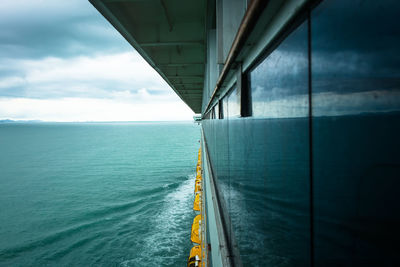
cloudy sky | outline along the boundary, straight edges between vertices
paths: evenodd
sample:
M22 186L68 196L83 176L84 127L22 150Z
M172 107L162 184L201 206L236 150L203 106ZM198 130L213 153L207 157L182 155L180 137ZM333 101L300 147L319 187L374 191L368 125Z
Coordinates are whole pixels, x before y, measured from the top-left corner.
M0 0L0 119L59 121L132 121L155 120L192 120L193 113L163 80L98 12L87 0L70 0L66 1L44 0Z

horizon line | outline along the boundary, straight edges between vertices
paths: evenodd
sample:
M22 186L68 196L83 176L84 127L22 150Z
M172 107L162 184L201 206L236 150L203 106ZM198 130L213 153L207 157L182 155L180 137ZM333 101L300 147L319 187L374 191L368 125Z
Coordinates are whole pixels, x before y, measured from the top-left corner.
M25 122L26 123L137 123L156 122L196 122L193 120L148 120L128 121L55 121L37 120L35 119L31 120L15 119L0 119L0 123L5 123L9 122L10 123L14 122L17 123L21 123Z

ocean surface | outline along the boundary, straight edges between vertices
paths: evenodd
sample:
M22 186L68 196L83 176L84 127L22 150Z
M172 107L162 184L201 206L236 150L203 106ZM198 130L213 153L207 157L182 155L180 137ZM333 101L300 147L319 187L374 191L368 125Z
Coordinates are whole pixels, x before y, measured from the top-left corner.
M0 123L0 266L185 266L191 246L190 229L194 214L192 210L194 177L201 129L193 122L181 123Z

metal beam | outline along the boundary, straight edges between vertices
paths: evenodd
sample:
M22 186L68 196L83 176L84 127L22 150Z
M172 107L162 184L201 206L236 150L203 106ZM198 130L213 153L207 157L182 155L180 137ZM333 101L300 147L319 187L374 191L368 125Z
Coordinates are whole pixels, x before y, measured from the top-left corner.
M166 75L166 76L168 79L171 78L204 78L204 75Z
M204 45L203 41L172 41L170 42L155 42L139 43L140 46L145 47L151 47L168 46L196 46L196 45L200 46L204 46Z
M174 86L185 85L185 86L190 85L197 85L202 86L203 85L202 81L201 83L174 83L173 82Z
M191 63L190 62L186 63L162 63L158 64L158 66L162 67L166 66L164 67L181 67L188 66L199 65L203 65L206 63L195 62Z
M169 15L167 7L164 0L160 0L161 4L163 8L163 10L165 14L167 22L169 26L169 31L171 32L173 29L172 21Z
M179 77L171 77L168 79L172 81L172 82L180 80L183 84L185 81L194 82L203 82L203 78L201 77L181 77L177 76Z
M103 0L104 3L109 3L118 2L123 3L123 2L127 3L131 2L135 3L133 2L142 2L151 1L149 0ZM155 1L157 0L153 0Z

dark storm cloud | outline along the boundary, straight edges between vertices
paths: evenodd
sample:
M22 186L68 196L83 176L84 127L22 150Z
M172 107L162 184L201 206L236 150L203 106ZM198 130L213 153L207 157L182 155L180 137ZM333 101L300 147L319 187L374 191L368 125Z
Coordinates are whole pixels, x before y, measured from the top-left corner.
M39 99L53 99L67 97L107 98L119 97L127 92L134 95L144 87L149 95L164 95L170 93L168 86L96 9L87 0L70 0L66 1L52 0L0 0L0 97L23 97Z
M17 0L15 1L3 1L0 4L0 57L5 58L9 57L16 58L37 58L53 56L56 57L70 57L80 55L86 55L97 54L102 52L106 53L133 50L122 37L97 11L89 2L84 0L64 1L27 1Z
M0 119L63 121L113 121L191 119L191 111L183 104L166 83L87 0L0 0Z
M151 94L166 89L166 85L124 39L96 9L87 0L70 0L66 1L44 0L1 0L0 8L0 96L7 97L58 98L71 96L105 98L116 92L123 91L136 92L142 88L148 89Z

